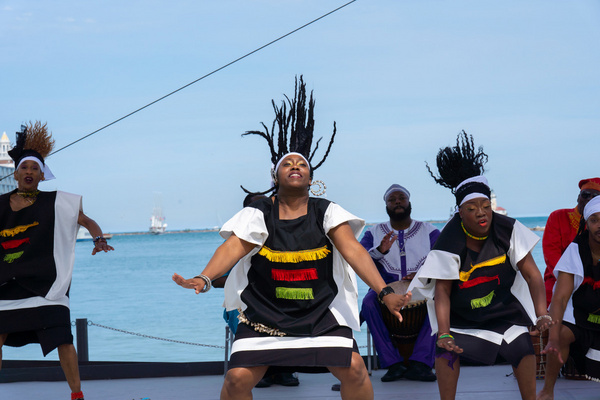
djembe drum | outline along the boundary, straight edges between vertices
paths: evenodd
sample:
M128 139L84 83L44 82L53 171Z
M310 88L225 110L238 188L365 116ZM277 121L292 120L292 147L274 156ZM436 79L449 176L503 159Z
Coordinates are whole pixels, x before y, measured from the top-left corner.
M420 294L414 293L410 303L402 309L401 313L403 320L399 321L397 317L390 313L385 305L381 305L383 321L389 331L392 342L406 362L413 350L414 343L427 316L426 300ZM389 284L397 294L406 294L410 281L399 281Z

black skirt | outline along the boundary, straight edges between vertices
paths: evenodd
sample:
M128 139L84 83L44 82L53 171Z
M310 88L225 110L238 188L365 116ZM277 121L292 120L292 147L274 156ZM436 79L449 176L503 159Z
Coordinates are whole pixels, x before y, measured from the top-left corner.
M284 370L304 372L325 372L327 367L350 367L353 352L358 353L358 347L353 337L352 330L348 327L338 326L323 334L316 337L286 335L282 336L272 336L266 333L258 332L248 325L239 323L233 344L231 357L228 368L264 366L273 366L280 370Z
M45 356L60 345L73 343L73 336L71 331L70 314L70 309L64 306L54 305L29 308L0 311L0 333L4 334L8 333L5 345L16 347L20 347L32 343L40 343L44 356Z

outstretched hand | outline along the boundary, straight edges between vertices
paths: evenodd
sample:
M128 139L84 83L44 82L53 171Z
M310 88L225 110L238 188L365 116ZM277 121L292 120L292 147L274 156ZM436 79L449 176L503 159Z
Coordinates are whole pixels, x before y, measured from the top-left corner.
M463 349L461 348L457 345L456 344L454 339L450 337L446 337L437 340L436 345L441 348L447 351L452 352L459 354L463 352Z
M541 352L542 354L546 354L548 355L554 353L558 356L558 359L561 364L564 364L558 343L552 340L549 340L547 344L543 350Z
M180 274L174 273L172 279L175 283L184 288L190 289L194 289L196 294L200 293L204 287L206 283L203 279L199 278L195 278L187 279L183 278Z
M92 255L94 255L102 251L106 252L110 251L114 251L114 248L106 243L106 241L97 241L94 245L93 252L92 250Z
M412 292L408 292L404 295L401 295L394 293L389 294L383 297L383 301L389 311L401 321L404 320L400 312L410 301L412 296Z
M387 253L390 249L397 237L397 235L393 232L395 231L391 231L384 235L384 236L379 246L378 245L378 250L383 254Z

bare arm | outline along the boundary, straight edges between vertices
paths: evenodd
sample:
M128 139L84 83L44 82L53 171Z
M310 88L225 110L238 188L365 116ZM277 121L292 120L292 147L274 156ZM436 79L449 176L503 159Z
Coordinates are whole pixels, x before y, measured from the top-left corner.
M554 293L550 307L550 314L554 323L554 325L550 327L548 342L543 352L544 353L557 352L560 362L563 363L562 357L560 351L559 343L560 331L566 307L574 289L574 275L569 273L560 272L555 287Z
M357 241L351 228L348 223L344 223L330 230L328 234L336 248L357 274L367 285L378 294L386 285L374 264L370 255L361 244ZM405 295L390 294L382 298L391 313L395 315L401 320L400 309L410 301L410 292Z
M84 214L80 209L78 219L78 224L82 226L89 231L90 234L93 238L102 237L103 235L102 229L100 227L95 221ZM94 255L98 252L103 251L105 252L110 251L115 249L106 243L106 240L102 241L94 241L94 248L91 255Z
M228 276L222 276L218 278L217 278L212 281L212 286L216 288L224 288L224 286L226 282Z
M528 285L534 305L536 316L540 316L548 314L546 306L546 297L545 288L541 274L530 252L525 257L516 264ZM541 331L548 329L550 326L551 321L548 319L542 319L536 326L536 330Z
M204 269L201 274L213 280L222 276L233 267L236 263L253 249L256 245L243 240L232 234L223 244L219 246ZM177 284L185 288L195 289L197 295L204 288L205 284L204 280L199 278L184 279L183 277L175 273L172 278Z
M449 337L443 338L438 338L443 334L450 334L450 297L452 285L452 280L436 280L435 287L434 303L435 307L436 316L438 324L438 337L437 346L451 352L462 353L463 349L457 346L453 338Z

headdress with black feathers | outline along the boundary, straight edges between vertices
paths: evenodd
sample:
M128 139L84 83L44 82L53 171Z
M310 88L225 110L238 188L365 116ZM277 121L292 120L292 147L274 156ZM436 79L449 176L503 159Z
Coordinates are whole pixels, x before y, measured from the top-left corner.
M315 147L311 151L314 129L314 110L315 102L311 91L307 104L306 86L301 75L299 80L296 76L294 97L291 101L287 95L279 108L273 99L272 104L275 114L275 118L270 132L266 125L261 123L265 131L248 131L241 135L257 135L263 137L268 143L271 155L271 161L274 167L287 153L294 152L302 154L310 164L310 177L312 178L313 172L321 166L329 154L336 134L336 123L333 124L333 133L323 158L314 167L312 162L322 137L317 140ZM241 186L246 193L264 194L277 191L277 186L263 192L252 192ZM278 132L276 137L275 130Z

